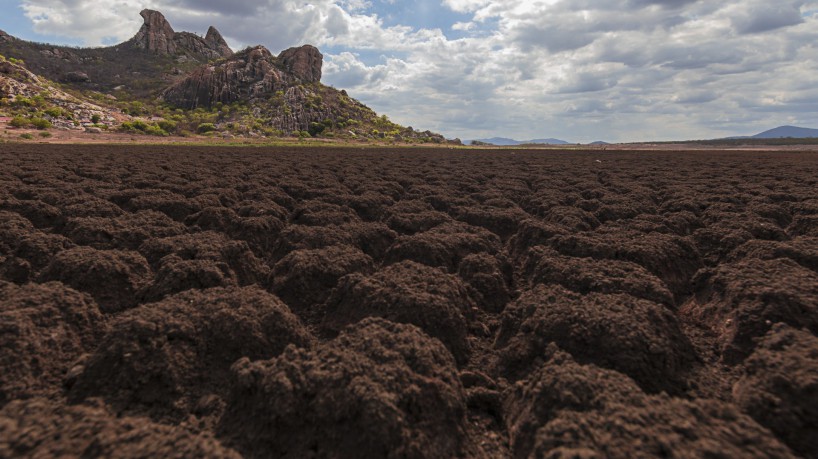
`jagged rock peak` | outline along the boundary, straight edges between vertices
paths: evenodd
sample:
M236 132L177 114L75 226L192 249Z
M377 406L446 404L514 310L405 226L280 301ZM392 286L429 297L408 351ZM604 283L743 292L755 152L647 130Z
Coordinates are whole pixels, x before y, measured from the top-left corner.
M205 41L210 48L217 52L224 57L228 57L233 55L233 52L226 42L223 37L218 30L214 26L210 26L205 37Z
M309 45L302 45L304 46L287 49L279 54L278 59L288 72L305 82L319 82L322 75L323 56L316 47Z
M143 24L139 31L132 40L137 47L159 54L174 54L176 51L176 44L174 41L175 32L169 23L161 13L154 10L144 9L140 13L144 20Z

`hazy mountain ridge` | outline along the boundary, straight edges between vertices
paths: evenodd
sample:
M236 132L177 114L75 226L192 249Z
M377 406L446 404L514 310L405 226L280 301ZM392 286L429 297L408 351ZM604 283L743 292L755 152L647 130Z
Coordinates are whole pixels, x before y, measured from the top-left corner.
M818 138L818 129L805 128L794 126L786 125L770 129L754 135L748 136L735 136L729 137L726 139L774 139L797 138Z
M537 139L522 141L509 138L499 137L495 137L487 139L476 139L471 141L498 146L511 146L535 144L554 145L566 145L571 143L569 142L555 138L541 139Z

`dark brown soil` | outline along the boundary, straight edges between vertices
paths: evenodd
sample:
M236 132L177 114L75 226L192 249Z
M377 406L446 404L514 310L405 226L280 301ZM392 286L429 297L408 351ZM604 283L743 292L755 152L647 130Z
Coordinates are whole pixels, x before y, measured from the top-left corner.
M176 457L391 458L818 457L818 166L818 152L565 151L319 148L251 148L0 144L0 457Z

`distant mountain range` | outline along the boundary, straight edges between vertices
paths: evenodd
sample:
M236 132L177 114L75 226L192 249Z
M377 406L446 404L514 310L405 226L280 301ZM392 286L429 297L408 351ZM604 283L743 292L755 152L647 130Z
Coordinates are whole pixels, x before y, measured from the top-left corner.
M790 138L818 138L818 129L814 129L791 126L782 126L768 130L752 136L738 136L730 137L727 139L767 139Z
M477 139L476 142L480 142L497 146L512 146L530 144L562 145L570 144L570 142L554 138L542 139L536 139L524 141L520 141L508 138L498 137L487 139Z

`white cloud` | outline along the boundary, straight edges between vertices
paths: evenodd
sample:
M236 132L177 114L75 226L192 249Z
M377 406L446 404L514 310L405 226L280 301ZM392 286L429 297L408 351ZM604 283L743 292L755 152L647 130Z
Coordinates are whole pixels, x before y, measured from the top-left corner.
M326 53L324 80L404 124L466 138L500 135L522 138L560 137L571 141L702 138L745 133L786 123L818 127L818 91L812 88L818 65L818 1L726 0L718 3L701 0L542 0L523 2L508 0L443 0L440 13L456 17L447 28L422 28L391 19L389 25L372 10L393 2L380 0L269 0L224 2L215 0L119 0L103 8L89 0L22 0L22 4L38 31L84 39L89 44L99 44L107 37L129 39L140 26L139 10L147 6L164 12L176 30L202 31L214 24L233 45L265 44L274 52L303 43L314 43ZM446 36L453 30L457 39Z

